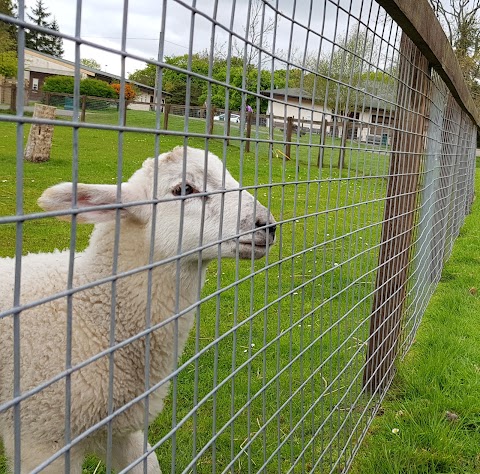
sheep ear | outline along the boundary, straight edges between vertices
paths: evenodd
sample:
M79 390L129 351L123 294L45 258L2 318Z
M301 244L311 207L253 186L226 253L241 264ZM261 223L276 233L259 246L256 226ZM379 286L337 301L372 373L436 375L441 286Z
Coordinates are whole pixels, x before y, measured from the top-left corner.
M77 208L92 207L103 205L112 205L116 204L117 198L117 185L99 185L77 184ZM45 190L38 200L38 204L46 211L67 211L72 209L73 197L73 183L61 183ZM100 209L77 214L77 221L83 223L96 223L114 220L116 216L116 209ZM58 219L65 220L71 220L71 214L67 214L64 216L58 216ZM129 211L125 209L120 210L122 216L128 215ZM122 201L129 201L124 194L122 184Z

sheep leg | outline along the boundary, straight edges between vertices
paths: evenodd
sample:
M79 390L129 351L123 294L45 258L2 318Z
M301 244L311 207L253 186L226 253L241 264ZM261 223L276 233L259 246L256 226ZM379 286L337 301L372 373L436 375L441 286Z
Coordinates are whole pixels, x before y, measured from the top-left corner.
M118 472L140 457L144 454L144 433L139 431L124 437L115 437L113 441L112 454L112 464L114 469ZM153 452L146 458L147 462L147 474L161 474L161 470L159 464L156 454ZM142 461L128 472L132 474L144 474L144 465ZM146 444L149 451L151 448L150 444Z

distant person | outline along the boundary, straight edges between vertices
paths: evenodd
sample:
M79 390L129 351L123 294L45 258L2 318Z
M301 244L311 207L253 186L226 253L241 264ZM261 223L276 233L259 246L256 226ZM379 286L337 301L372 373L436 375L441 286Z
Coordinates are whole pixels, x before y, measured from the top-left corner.
M246 106L246 110L247 114L249 112L253 112L253 111L252 107L248 104Z

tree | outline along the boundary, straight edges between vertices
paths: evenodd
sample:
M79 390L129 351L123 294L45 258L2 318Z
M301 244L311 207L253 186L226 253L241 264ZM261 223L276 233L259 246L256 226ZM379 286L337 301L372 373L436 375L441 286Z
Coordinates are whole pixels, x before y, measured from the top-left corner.
M17 73L17 56L15 51L7 51L3 52L0 52L0 75L7 77L16 77Z
M165 68L162 73L162 89L171 94L170 98L172 103L185 104L187 95L187 85L189 82L189 87L190 105L199 106L204 103L206 96L205 92L208 86L208 82L200 78ZM191 71L208 78L209 72L209 59L207 55L196 53L190 59L188 55L179 56L165 57L165 63L187 70L191 67Z
M13 25L6 22L0 21L0 75L7 77L15 77L17 74L17 28ZM15 6L11 0L0 0L0 13L13 17L15 16Z
M35 25L47 28L49 27L49 23L46 19L51 15L45 8L42 0L37 0L35 7L32 7L32 14L27 14L28 17ZM39 51L43 51L44 47L48 42L47 34L39 32L36 29L26 30L26 46L32 49Z
M17 29L15 25L6 22L0 21L0 53L8 51L15 51L17 47ZM11 0L0 0L0 13L11 17L15 17L15 12L16 8Z
M214 56L212 61L211 78L226 84L228 76L228 83L232 88L228 88L229 106L230 110L239 110L242 106L242 93L233 88L242 88L245 74L243 58L232 56L228 60L221 55ZM201 106L208 100L210 91L210 100L213 105L222 108L226 107L227 87L220 84L212 83L206 79L190 76L189 82L190 94L190 105ZM179 104L185 104L187 91L188 74L163 67L162 72L162 89L170 93L169 102ZM207 78L210 73L210 58L208 52L194 53L190 59L188 55L165 57L165 63L186 70L190 67L191 71ZM249 66L245 80L249 91L256 92L258 80L262 90L271 88L271 73L266 70L259 70L253 66ZM155 87L156 64L148 64L143 68L129 75L129 79L144 84ZM285 70L274 71L274 87L285 87ZM268 99L260 99L260 111L265 113L268 103ZM294 77L298 79L300 75L300 70L292 70L290 74L290 78ZM252 106L257 105L251 102Z
M37 51L45 53L56 57L60 57L64 54L63 47L63 39L57 36L41 32L33 28L26 30L26 46ZM59 31L58 23L55 18L51 23L47 21L51 14L47 10L44 5L42 0L37 0L35 7L32 8L31 13L33 14L26 14L33 24L44 28L48 28L54 31Z
M364 58L369 58L369 62L374 64L378 63L378 48L366 29L358 27L340 36L330 54L319 55L315 53L308 54L305 61L307 68L317 73L305 75L303 79L303 88L316 98L317 103L324 104L336 114L346 115L353 110L362 106L364 100L369 101L373 95L381 96L394 94L394 84L383 74L378 75L369 70L369 65Z
M58 36L52 35L51 40L50 38L51 55L57 57L62 57L64 53L63 44L63 40L62 38ZM56 18L54 18L54 20L50 26L53 31L59 32L59 27Z
M162 89L172 95L169 97L170 103L181 104L185 104L187 91L188 74L172 70L167 68L163 68L162 73ZM182 69L189 70L189 59L191 63L191 71L204 76L208 77L209 67L209 59L207 53L195 53L190 58L187 54L179 56L167 56L164 62ZM190 75L190 105L202 105L206 97L206 90L209 83L205 80ZM137 71L129 75L129 79L155 88L156 68L156 64L147 64L145 68Z
M91 58L83 58L80 60L81 64L94 69L100 70L101 66L95 59Z
M239 43L235 40L233 44L235 55L240 58L245 58L245 63L249 66L258 67L260 48L268 50L270 46L268 38L275 28L275 20L270 17L265 19L264 16L265 3L261 0L252 0L250 3L250 13L248 25L243 27L244 32L247 40L250 44ZM265 61L271 61L270 56L265 56Z
M478 82L480 78L480 0L450 0L446 6L446 0L430 0L430 3L446 34L454 50L466 81L472 92L477 99L476 102L480 105L479 95L480 91L480 86Z
M251 91L256 90L256 82L257 76L251 73L252 70L260 69L271 61L271 57L265 54L260 58L260 49L269 50L270 46L269 38L275 29L275 20L270 17L265 17L266 4L261 0L251 0L250 5L249 20L247 25L243 27L245 37L247 42L243 42L233 41L233 47L235 56L242 59L246 69L245 82L245 88Z
M156 65L151 63L147 63L144 69L140 69L135 71L129 75L129 79L136 82L152 87L155 87Z

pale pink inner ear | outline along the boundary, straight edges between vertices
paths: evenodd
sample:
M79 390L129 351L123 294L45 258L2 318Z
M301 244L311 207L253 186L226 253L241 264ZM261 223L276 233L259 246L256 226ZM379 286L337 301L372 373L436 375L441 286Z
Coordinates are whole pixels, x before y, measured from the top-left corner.
M101 185L77 184L77 208L92 207L117 204L117 185ZM72 209L73 187L72 183L62 183L46 190L42 195L38 201L40 207L47 211L66 211ZM110 209L102 209L79 213L77 217L78 222L91 223L107 222L115 219L117 214L117 207ZM130 216L143 222L148 218L148 213L146 213L145 206L138 206L120 210L122 217ZM122 184L121 202L132 202L138 200L143 200L141 196L136 195L127 182ZM70 215L57 217L63 220L70 220Z
M117 189L117 185L98 185L78 184L77 189L77 208L92 207L103 205L112 205L116 203ZM72 209L73 197L73 187L72 183L62 183L46 190L37 202L45 211L59 211ZM78 214L78 222L93 223L104 222L115 219L116 213L116 209L103 209ZM70 219L70 216L61 216L60 219Z

